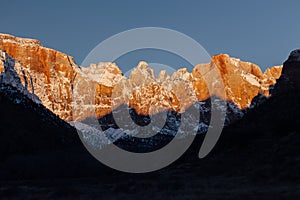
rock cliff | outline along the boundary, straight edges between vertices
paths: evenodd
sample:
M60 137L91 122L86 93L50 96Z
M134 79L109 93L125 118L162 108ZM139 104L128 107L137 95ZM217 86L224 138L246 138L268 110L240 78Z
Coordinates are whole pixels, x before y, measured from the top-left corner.
M147 63L143 61L133 70L128 78L124 76L116 64L111 62L92 64L88 67L78 67L71 56L42 46L38 40L20 38L6 34L0 34L0 48L1 52L0 67L1 80L9 84L14 82L19 84L18 88L38 103L42 104L48 109L66 121L82 120L94 113L97 117L101 117L109 113L114 109L122 104L126 104L135 109L138 114L146 115L158 113L163 110L175 111L180 113L197 101L203 101L214 95L234 104L240 109L245 109L249 107L253 98L260 94L269 96L269 89L281 75L282 66L276 66L266 70L264 74L257 65L249 62L244 62L225 54L213 56L210 63L196 65L191 73L184 68L178 70L169 76L166 71L161 71L157 78ZM215 80L211 72L216 68L222 80ZM212 91L208 90L210 84L218 87ZM224 86L225 95L217 88ZM14 78L12 78L7 74L14 74Z

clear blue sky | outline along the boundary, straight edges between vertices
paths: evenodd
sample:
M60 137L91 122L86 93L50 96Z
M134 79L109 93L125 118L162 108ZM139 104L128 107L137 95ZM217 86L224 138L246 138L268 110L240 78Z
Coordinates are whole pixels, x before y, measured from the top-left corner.
M39 39L44 45L64 52L73 56L79 65L85 57L97 44L110 36L125 30L138 27L155 26L169 28L185 33L197 41L212 55L226 52L232 56L256 63L263 69L275 65L281 64L287 57L290 51L300 47L300 26L299 19L300 1L266 1L211 1L182 1L160 0L118 1L114 0L104 1L53 1L30 0L26 1L2 0L0 6L0 32L19 36Z

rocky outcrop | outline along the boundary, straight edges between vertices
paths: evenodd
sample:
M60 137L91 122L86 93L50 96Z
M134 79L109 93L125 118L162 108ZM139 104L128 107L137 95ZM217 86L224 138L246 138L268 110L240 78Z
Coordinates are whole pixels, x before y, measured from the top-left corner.
M259 94L269 96L269 86L275 84L281 73L282 66L278 66L268 69L263 74L258 66L249 62L244 62L225 54L213 56L210 63L196 65L191 73L184 69L180 69L169 76L166 71L161 71L157 78L146 62L140 62L137 67L133 70L128 78L124 76L116 64L111 62L92 64L88 67L80 67L76 65L72 57L60 52L44 47L36 40L20 38L5 34L0 34L0 46L2 54L0 65L0 71L2 78L9 82L6 78L9 71L13 71L18 78L23 92L30 94L40 103L64 120L69 121L77 121L94 115L101 118L122 104L126 104L135 109L138 114L146 115L158 113L163 110L175 111L179 114L198 101L204 101L214 95L234 104L240 109L245 109L249 107L253 98ZM220 79L215 78L216 70L219 74ZM7 58L12 58L10 63Z
M73 58L63 53L42 46L37 40L20 38L5 34L0 34L0 50L4 51L17 62L21 64L18 66L9 66L14 67L22 83L30 93L35 94L40 100L44 106L55 113L61 118L67 120L71 120L72 112L71 104L72 100L72 88L74 79L78 68L74 62Z
M224 87L226 95L225 99L230 102L234 103L239 109L244 109L249 107L253 98L259 94L262 94L269 97L269 86L275 84L281 73L282 66L275 67L265 70L267 71L263 74L259 67L253 63L240 61L239 59L229 57L229 55L225 54L221 54L213 57L210 64L200 65L196 66L196 69L201 70L200 68L207 68L215 65L218 69L223 82ZM218 93L214 95L220 96Z
M300 92L299 82L300 70L300 50L296 50L290 53L290 57L284 62L281 75L277 80L275 85L273 85L270 91L271 97L260 102L261 98L262 99L266 97L258 96L252 101L257 105L251 109L239 123L235 126L232 127L239 130L241 130L246 128L250 131L245 131L248 135L255 133L288 135L286 134L292 132L299 131L300 115ZM278 71L282 68L276 67L272 70L267 70L266 73L272 73L277 75Z

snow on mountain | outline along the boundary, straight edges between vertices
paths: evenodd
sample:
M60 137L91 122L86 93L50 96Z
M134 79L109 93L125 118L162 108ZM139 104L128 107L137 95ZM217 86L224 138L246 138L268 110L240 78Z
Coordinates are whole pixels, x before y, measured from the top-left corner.
M29 81L25 78L24 78L26 71L28 74L28 70L25 71L21 64L19 62L15 62L12 58L2 51L0 51L0 68L2 68L4 72L0 74L0 83L2 83L13 86L19 90L19 92L23 94L33 101L38 104L41 104L41 102L38 97L38 96L35 95L34 87L33 86L32 79L29 80ZM24 76L19 76L20 73L24 74Z

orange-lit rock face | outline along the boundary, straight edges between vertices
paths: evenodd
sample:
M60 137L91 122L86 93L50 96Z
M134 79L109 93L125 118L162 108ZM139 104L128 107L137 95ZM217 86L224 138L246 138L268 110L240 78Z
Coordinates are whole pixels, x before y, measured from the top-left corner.
M72 57L62 53L42 46L37 40L23 39L8 35L0 34L0 50L4 50L8 55L23 65L21 69L16 69L23 84L25 85L25 82L30 83L28 90L37 95L45 107L46 107L63 119L70 120L71 112L71 108L72 94L71 96L72 84L76 74L74 68L75 64Z
M263 73L257 65L247 62L243 62L236 58L232 58L225 54L213 56L210 63L197 65L190 73L185 69L180 69L174 73L169 75L163 69L156 78L153 71L146 62L140 62L137 67L133 70L128 79L124 76L115 63L105 62L107 63L92 64L88 67L79 67L74 63L73 58L63 53L44 47L36 40L19 38L4 34L0 34L0 50L3 50L18 63L14 68L24 86L31 93L37 96L43 105L66 121L81 120L92 115L101 117L109 113L115 108L122 104L126 104L135 109L137 113L145 115L152 114L165 110L172 110L178 112L182 112L198 100L207 100L211 95L215 95L234 103L241 109L247 108L255 96L260 93L269 96L269 86L276 83L281 74L282 66L278 66L268 69ZM0 73L5 73L4 62L0 60ZM219 75L220 81L215 76L216 71Z
M240 61L240 59L232 58L225 54L220 54L212 57L212 61L218 68L222 77L225 90L226 94L226 100L235 103L240 109L244 109L248 107L251 103L252 99L260 93L261 93L267 96L269 95L269 86L276 83L276 79L278 79L281 74L282 66L272 67L274 68L269 69L263 74L258 66L252 63Z
M132 93L132 97L129 101L129 105L134 108L141 114L153 114L166 110L174 110L178 112L180 111L179 108L180 108L179 103L176 96L171 92L167 91L165 88L160 85L156 83L152 83L133 91Z
M273 85L275 84L277 79L279 79L282 73L283 66L274 66L274 67L267 69L264 74L263 84L267 85L265 86ZM267 93L269 92L267 91L266 91Z

